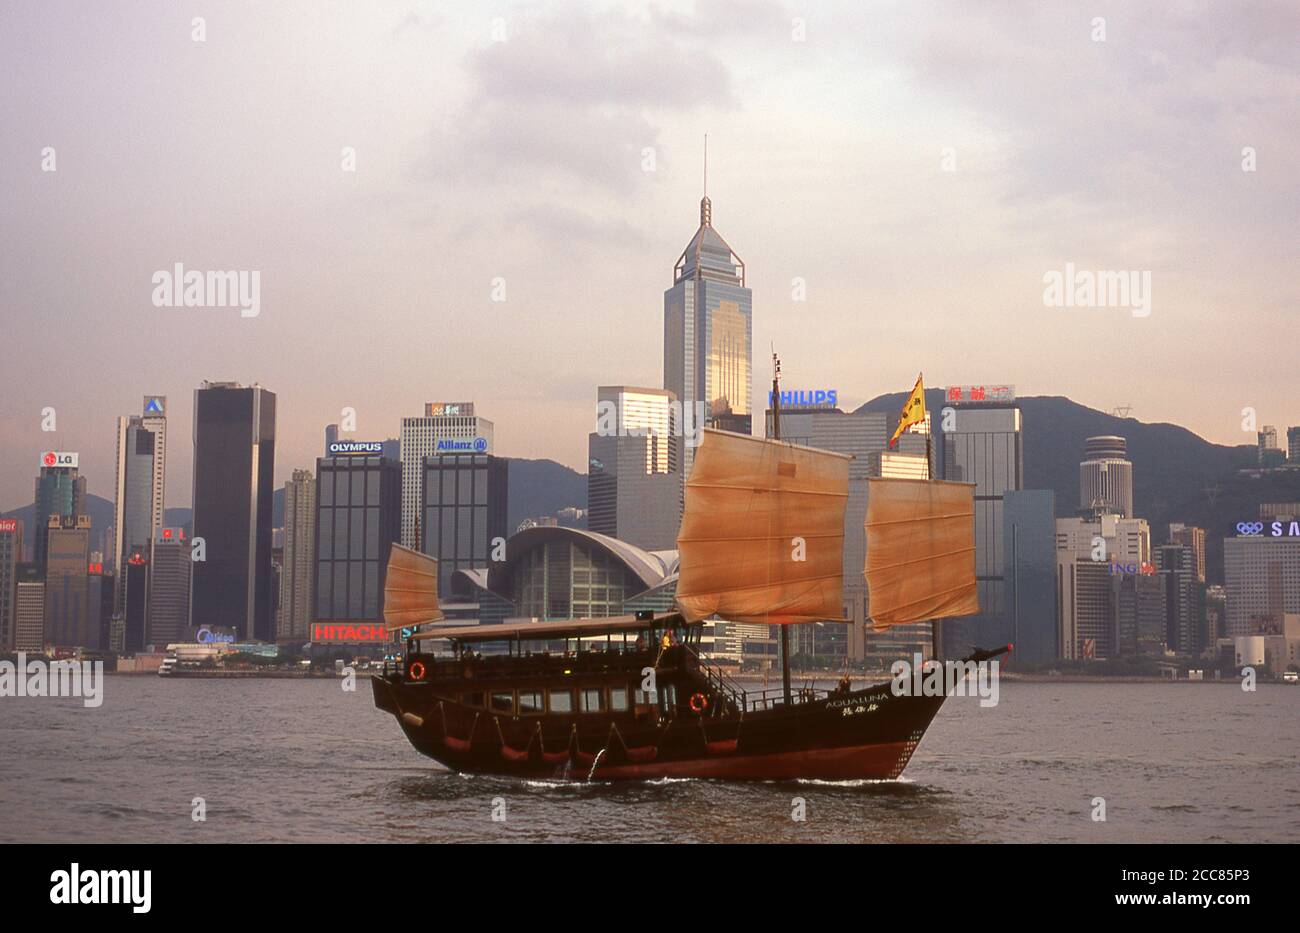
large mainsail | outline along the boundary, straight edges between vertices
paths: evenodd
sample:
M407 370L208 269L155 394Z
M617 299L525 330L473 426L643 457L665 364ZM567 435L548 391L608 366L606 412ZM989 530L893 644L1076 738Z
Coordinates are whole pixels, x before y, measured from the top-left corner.
M438 563L436 559L394 543L390 551L384 590L384 621L389 631L444 619L438 603Z
M865 525L867 539L865 573L869 594L869 614L876 632L894 625L978 613L979 607L975 576L973 484L940 481L872 478L869 482L867 515Z
M684 515L678 540L679 558L678 605L689 622L717 614L728 621L783 624L842 619L844 513L848 495L849 457L826 451L705 428L686 487Z

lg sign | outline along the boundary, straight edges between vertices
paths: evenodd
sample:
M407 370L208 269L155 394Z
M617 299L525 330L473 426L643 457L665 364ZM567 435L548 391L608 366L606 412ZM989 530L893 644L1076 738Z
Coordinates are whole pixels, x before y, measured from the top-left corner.
M70 452L48 451L43 454L41 464L46 467L78 467L79 454L75 452Z

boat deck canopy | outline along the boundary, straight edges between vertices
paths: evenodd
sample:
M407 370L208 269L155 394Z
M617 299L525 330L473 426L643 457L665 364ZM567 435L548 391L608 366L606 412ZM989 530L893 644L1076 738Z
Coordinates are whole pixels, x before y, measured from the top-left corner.
M443 639L466 642L477 641L543 640L576 637L588 637L641 630L650 628L684 624L680 613L655 614L654 620L639 619L631 615L591 619L450 627L446 626L430 628L419 632L413 636L416 640Z

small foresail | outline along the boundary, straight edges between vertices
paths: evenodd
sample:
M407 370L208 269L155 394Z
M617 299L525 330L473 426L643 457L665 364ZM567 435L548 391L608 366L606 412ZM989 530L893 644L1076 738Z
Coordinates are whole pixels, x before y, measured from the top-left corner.
M438 563L436 559L400 545L393 543L388 562L384 591L384 622L389 631L444 619L438 600Z
M844 512L848 498L848 456L777 441L706 429L686 485L684 515L678 540L679 560L678 605L689 622L716 614L729 621L780 624L842 619Z
M894 625L973 614L979 611L975 574L973 484L936 481L873 478L869 480L867 517L865 521L866 543L865 575L869 594L869 614L875 631L882 631Z

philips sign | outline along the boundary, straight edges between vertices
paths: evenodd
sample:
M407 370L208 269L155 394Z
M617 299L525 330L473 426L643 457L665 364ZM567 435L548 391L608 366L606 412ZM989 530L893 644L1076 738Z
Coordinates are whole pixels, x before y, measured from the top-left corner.
M785 409L820 408L834 408L838 405L837 390L833 389L822 389L818 390L784 390L780 392L780 406ZM768 404L771 408L773 401L773 393L768 391Z
M47 467L72 468L78 467L79 457L79 453L72 452L46 451L42 456L41 461L42 466Z
M327 450L329 456L381 455L383 451L383 442L340 441L329 443Z

